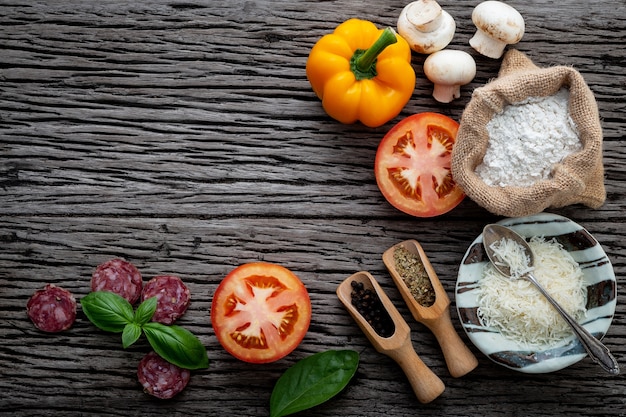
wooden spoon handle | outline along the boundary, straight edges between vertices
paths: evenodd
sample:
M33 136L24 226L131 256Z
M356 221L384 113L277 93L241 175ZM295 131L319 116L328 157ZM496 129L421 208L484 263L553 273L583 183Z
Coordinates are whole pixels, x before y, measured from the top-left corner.
M403 370L409 381L416 396L421 403L428 403L432 401L442 394L445 389L445 386L441 379L434 374L431 369L427 367L417 354L413 348L409 338L407 343L403 344L401 348L388 353L388 355L394 359Z
M454 377L460 377L475 369L478 364L478 360L462 340L456 331L452 323L449 310L447 308L442 314L440 318L432 322L428 326L436 337L441 348L450 374Z

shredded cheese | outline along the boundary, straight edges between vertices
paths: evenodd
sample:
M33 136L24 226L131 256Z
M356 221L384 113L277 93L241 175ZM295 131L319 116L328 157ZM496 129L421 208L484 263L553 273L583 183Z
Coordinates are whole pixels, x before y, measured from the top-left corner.
M572 334L571 329L558 313L533 284L523 279L511 279L503 277L489 262L485 268L483 275L479 281L478 308L478 315L483 325L496 328L505 337L529 348L545 348ZM582 271L577 263L565 249L554 239L547 241L542 237L533 237L529 244L535 255L535 264L532 272L537 280L574 319L578 320L586 315L586 294ZM507 262L516 273L528 268L528 260L509 244L497 245L502 260Z
M527 273L532 271L534 268L530 266L530 258L523 247L511 239L503 238L501 240L493 243L490 247L494 253L496 259L495 263L500 266L509 267L511 276L514 279L518 278Z

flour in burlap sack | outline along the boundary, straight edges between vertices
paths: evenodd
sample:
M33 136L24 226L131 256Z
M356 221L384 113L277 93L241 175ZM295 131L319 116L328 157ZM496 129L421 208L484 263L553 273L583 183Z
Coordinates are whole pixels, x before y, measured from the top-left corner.
M452 169L453 177L471 199L494 214L515 217L536 214L547 208L556 208L578 203L597 209L604 203L606 196L604 184L602 158L602 132L595 98L580 73L570 67L562 66L539 68L524 54L516 50L511 50L505 55L498 77L484 86L476 89L462 116L456 142L452 152ZM494 116L502 112L506 106L522 102L527 99L552 97L565 87L569 92L569 114L575 125L582 147L579 151L571 152L559 163L553 164L549 178L538 180L527 186L516 185L512 186L488 185L475 171L483 161L490 139L487 125Z

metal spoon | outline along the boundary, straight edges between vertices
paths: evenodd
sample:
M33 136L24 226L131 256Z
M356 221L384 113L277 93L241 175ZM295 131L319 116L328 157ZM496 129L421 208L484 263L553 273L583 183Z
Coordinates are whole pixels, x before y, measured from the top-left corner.
M483 244L485 251L493 266L504 276L513 279L525 279L535 285L537 289L541 292L563 318L570 326L586 351L592 360L597 363L606 371L611 374L616 375L620 372L617 362L607 347L594 337L562 308L538 282L531 272L527 272L518 277L512 276L510 266L496 256L491 246L503 239L511 240L521 246L527 254L529 261L528 267L532 267L534 263L534 256L532 250L529 246L524 238L511 229L507 227L495 224L489 224L483 228Z

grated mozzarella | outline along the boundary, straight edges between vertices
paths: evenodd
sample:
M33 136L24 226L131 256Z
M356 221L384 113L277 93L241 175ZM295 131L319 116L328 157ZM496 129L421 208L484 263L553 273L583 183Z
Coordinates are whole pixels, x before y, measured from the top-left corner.
M518 278L527 273L532 271L534 268L530 266L530 258L523 247L519 245L514 241L510 239L503 238L499 241L493 243L490 247L494 253L496 259L495 263L500 266L510 267L510 273L512 278Z
M496 328L505 337L529 348L544 348L553 344L572 334L571 329L558 313L533 284L523 279L510 279L503 277L490 263L485 266L483 275L479 281L478 298L478 315L483 325ZM582 271L577 263L565 249L554 239L548 241L541 237L533 237L529 244L535 255L533 274L537 280L556 301L577 321L586 315L586 293ZM501 259L507 261L518 273L528 267L528 260L509 244L499 245Z

